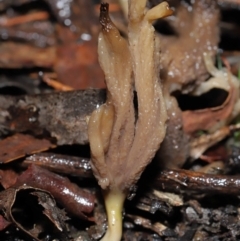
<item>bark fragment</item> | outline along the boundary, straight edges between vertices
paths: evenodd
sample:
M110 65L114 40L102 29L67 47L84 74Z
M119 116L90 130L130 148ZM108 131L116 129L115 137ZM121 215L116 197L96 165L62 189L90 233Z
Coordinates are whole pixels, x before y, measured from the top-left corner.
M87 90L85 91L74 91L45 94L14 97L10 96L0 96L0 135L13 132L28 132L36 136L48 136L59 145L68 144L84 144L88 143L87 126L87 118L95 108L104 102L105 98L105 90Z

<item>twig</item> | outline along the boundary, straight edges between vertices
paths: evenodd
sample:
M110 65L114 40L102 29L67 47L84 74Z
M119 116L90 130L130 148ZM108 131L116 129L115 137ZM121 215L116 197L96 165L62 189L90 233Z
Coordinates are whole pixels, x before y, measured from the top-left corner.
M29 22L36 21L45 20L49 18L49 14L47 12L43 11L39 12L36 12L28 14L23 16L19 16L11 18L0 18L0 26L8 27L18 25Z
M51 87L55 89L55 90L62 91L70 91L75 89L70 86L63 84L58 81L53 79L47 75L43 75L42 80Z
M206 174L198 172L180 169L178 170L165 170L161 172L156 180L155 179L154 185L159 188L165 190L177 192L185 192L192 191L200 193L215 193L230 194L234 194L238 195L240 188L240 176L215 175L210 174Z

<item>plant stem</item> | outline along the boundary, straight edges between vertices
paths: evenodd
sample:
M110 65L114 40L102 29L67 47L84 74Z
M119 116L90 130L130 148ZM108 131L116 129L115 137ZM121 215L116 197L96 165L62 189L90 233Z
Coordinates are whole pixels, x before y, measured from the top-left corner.
M112 189L110 190L103 190L103 193L105 204L108 220L108 229L101 241L120 241L122 236L122 214L123 206L126 196L126 194L122 191L118 189Z

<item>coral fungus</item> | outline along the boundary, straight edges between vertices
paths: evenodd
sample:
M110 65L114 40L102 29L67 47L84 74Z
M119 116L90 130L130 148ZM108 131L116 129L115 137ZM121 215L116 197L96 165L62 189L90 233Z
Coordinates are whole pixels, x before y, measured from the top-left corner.
M147 11L145 8L146 0L131 0L129 3L129 12L128 41L123 38L109 17L108 12L108 4L101 4L100 21L102 28L99 38L99 61L105 75L107 90L107 102L93 112L89 120L88 131L91 150L91 163L93 168L93 172L103 190L103 194L108 218L108 229L106 234L102 240L107 240L116 241L121 239L122 227L122 210L125 198L131 186L136 183L144 169L152 159L159 147L165 135L165 125L167 116L158 69L159 59L159 53L156 47L154 36L154 29L152 25L152 21L169 15L173 12L169 9L168 3L164 2ZM137 96L137 110L135 110L133 99L135 89Z

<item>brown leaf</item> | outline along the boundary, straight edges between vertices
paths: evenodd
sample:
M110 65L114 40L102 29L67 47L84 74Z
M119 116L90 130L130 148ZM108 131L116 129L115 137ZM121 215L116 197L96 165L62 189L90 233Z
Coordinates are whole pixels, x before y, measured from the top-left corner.
M228 96L224 103L220 106L212 108L209 108L191 111L183 111L183 127L186 133L191 134L198 130L207 130L211 129L211 128L222 120L224 120L228 119L231 114L237 99L238 90L231 84L231 88L229 92Z
M76 43L70 44L68 43L65 45L58 47L57 52L57 56L54 68L58 76L58 80L62 83L72 87L76 89L99 88L105 88L104 80L104 76L102 71L98 63L97 56L97 46L92 42L87 42L80 44L74 44Z
M12 136L8 137L0 142L1 147L0 154L0 162L3 163L7 163L11 161L15 160L26 155L44 151L49 149L55 147L51 142L45 139L37 139L29 135L24 135L19 133Z
M212 56L215 56L217 52L217 47L219 40L219 10L217 6L217 1L211 0L196 0L189 4L181 4L180 1L176 1L178 4L177 11L175 11L176 17L167 19L173 27L173 31L177 33L177 34L173 36L161 35L160 39L162 51L162 65L165 70L164 72L168 81L176 83L180 85L186 91L192 90L196 85L198 83L205 81L208 75L204 62L203 55L204 51L208 53ZM188 11L190 7L192 11Z
M1 184L4 188L5 189L9 188L10 186L14 185L17 179L18 175L13 169L1 169L0 172L0 182Z
M66 227L64 222L67 218L65 216L63 211L57 208L55 201L49 193L39 189L35 189L31 187L25 186L21 186L19 187L13 187L0 192L0 209L4 210L5 217L9 222L13 222L16 226L29 235L35 239L39 241L45 240L44 238L40 238L39 235L44 231L52 232L57 237L61 236L61 240L66 241ZM39 208L37 203L33 196L33 195L38 196L39 202L44 208L43 210ZM46 216L41 215L43 211ZM51 227L51 223L55 225L55 229L53 225ZM44 200L45 204L43 206L42 203ZM47 225L43 225L43 224L47 222ZM45 217L52 217L48 219ZM60 231L57 232L56 228ZM34 210L34 212L31 211Z

